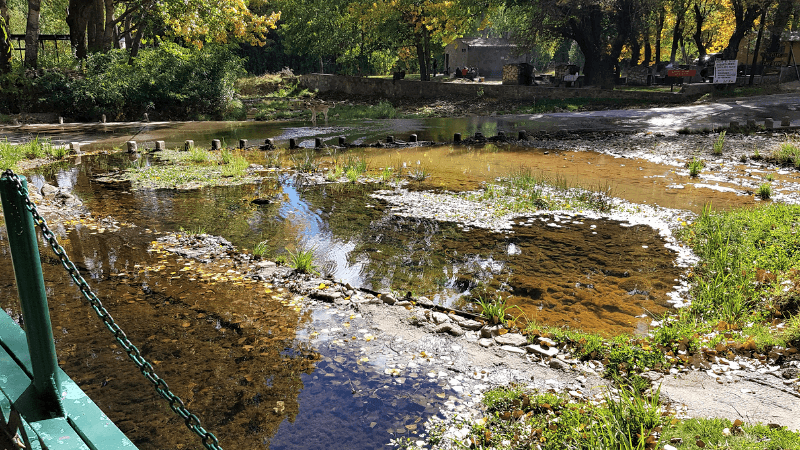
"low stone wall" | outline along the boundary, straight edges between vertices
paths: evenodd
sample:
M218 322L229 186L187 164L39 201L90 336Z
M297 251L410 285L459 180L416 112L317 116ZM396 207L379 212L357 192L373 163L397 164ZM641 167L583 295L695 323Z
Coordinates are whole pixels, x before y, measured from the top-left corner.
M359 96L374 96L390 98L405 98L426 99L449 98L465 99L483 97L501 100L511 100L532 101L539 99L585 98L610 99L640 99L660 103L680 103L694 100L697 97L690 94L675 93L610 90L591 88L568 88L516 85L473 83L451 83L380 79L320 74L309 74L300 76L300 83L304 87L322 92L335 92Z

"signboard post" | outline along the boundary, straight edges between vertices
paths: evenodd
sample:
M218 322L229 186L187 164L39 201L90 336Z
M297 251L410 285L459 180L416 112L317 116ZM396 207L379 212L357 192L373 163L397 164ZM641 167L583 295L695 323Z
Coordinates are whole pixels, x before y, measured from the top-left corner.
M738 62L737 60L715 60L715 71L713 81L714 84L735 84L736 81Z

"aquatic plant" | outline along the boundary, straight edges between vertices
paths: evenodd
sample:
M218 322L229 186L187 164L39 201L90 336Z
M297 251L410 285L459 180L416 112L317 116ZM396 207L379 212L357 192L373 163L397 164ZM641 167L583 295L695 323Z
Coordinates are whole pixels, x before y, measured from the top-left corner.
M290 157L295 167L299 172L306 173L314 173L318 171L319 167L319 161L313 150L305 150L304 152L292 154Z
M796 167L800 167L800 147L790 142L785 142L780 145L779 149L774 152L772 156L778 163L786 165L792 165Z
M418 166L414 168L409 171L409 178L415 181L421 182L429 178L431 174L423 167L418 165Z
M15 167L18 162L24 159L51 158L56 159L61 159L69 153L69 148L61 146L54 146L49 139L36 137L24 143L14 144L10 143L7 138L0 141L0 169L6 169Z
M380 172L378 176L380 182L385 183L391 180L392 180L393 176L392 169L389 167L384 167Z
M189 151L189 160L195 163L203 163L208 162L211 158L210 152L206 149L198 147L191 147Z
M266 163L267 167L274 168L281 168L280 155L280 151L276 150L272 151L267 151L265 154Z
M770 198L772 193L771 185L768 183L763 183L759 186L758 191L758 195L760 198L765 200Z
M775 176L774 173L769 173L764 176L765 180L771 182L775 180Z
M360 173L356 168L352 167L351 167L346 170L345 175L349 182L353 183L357 181L360 175Z
M724 145L724 141L726 133L724 130L720 132L713 145L713 151L712 151L714 155L721 155Z
M257 242L253 248L252 253L252 254L257 257L262 257L266 255L266 254L269 250L268 241L264 240L264 241Z
M189 229L185 229L182 227L179 228L179 231L186 234L190 236L194 236L199 235L208 234L207 229L205 226L201 225L196 225Z
M521 312L523 311L516 305L507 305L507 301L500 297L495 300L478 296L475 301L481 309L480 315L484 317L494 324L505 323L507 319L514 319L508 314L511 309L515 308Z
M695 177L699 175L699 174L705 166L704 161L696 159L694 156L692 160L688 163L689 173L691 177Z
M333 182L339 180L344 173L343 169L340 167L335 165L326 175L326 179L329 181Z
M228 164L232 161L233 157L233 153L232 152L229 148L225 147L224 146L220 153L220 161L224 164Z
M313 249L298 249L294 252L293 252L287 248L286 250L289 255L288 262L289 266L301 273L317 273L317 267L313 261L314 258Z
M243 156L239 155L235 155L231 157L229 162L222 167L222 176L227 177L240 177L246 174L249 164L247 160Z

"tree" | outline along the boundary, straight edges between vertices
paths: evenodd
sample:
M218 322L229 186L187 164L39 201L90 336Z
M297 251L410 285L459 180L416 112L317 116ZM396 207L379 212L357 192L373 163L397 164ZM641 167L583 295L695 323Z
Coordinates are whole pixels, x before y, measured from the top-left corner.
M0 74L8 73L11 69L12 49L9 30L9 18L6 0L0 0Z
M633 30L633 18L639 15L640 3L634 0L530 0L531 15L532 21L529 25L528 31L534 39L560 37L571 39L577 43L585 58L584 73L588 84L598 85L607 89L613 89L615 83L614 76L615 67L619 60L623 46L629 39Z
M39 36L40 0L28 0L28 9L26 26L25 49L25 66L29 68L36 69L38 66L38 52Z
M752 28L756 20L762 12L764 8L768 8L772 0L730 0L730 6L734 13L735 27L733 32L730 37L727 45L723 51L723 59L730 60L735 59L739 50L739 46L746 33Z

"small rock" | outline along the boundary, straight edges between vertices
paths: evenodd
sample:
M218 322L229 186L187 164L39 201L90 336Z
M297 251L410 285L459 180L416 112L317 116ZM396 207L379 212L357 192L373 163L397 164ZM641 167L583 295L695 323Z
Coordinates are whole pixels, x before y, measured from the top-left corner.
M498 336L500 335L499 331L504 327L501 325L494 325L492 326L487 326L483 327L480 331L481 337L488 338Z
M545 357L552 357L558 354L558 349L554 347L550 347L546 349L541 346L537 344L533 344L525 347L526 350L530 353L535 353Z
M800 372L797 367L789 367L784 369L781 372L782 377L786 379L797 379Z
M527 352L523 349L518 347L519 346L507 345L503 345L499 348L501 349L509 352L511 353L524 354Z
M556 358L554 358L550 360L549 364L550 368L558 370L569 370L570 366L565 362L563 360Z
M555 342L548 338L540 336L537 339L541 345L543 345L549 347L555 347L557 344Z
M663 374L653 371L649 371L641 374L640 376L653 382L657 381L663 377Z
M513 333L503 335L494 337L496 343L500 345L504 345L521 346L527 344L527 338L521 334Z
M469 330L474 330L472 331L479 330L482 326L483 325L479 322L471 319L466 319L457 323L463 328Z
M454 336L463 336L464 332L458 325L451 323L443 323L434 328L434 333L448 333Z
M430 315L430 319L433 323L440 324L446 323L450 321L447 315L439 312L432 312Z
M392 294L382 294L380 297L383 302L389 305L394 305L396 302L396 300Z
M663 448L663 450L677 450L677 448L671 445L667 444L665 444Z
M410 306L413 304L409 301L401 301L394 303L394 306Z
M495 343L493 339L489 338L482 338L478 340L478 344L486 348L491 347Z
M41 195L45 198L51 198L55 196L55 194L59 192L59 189L53 186L48 184L44 184L41 189Z

